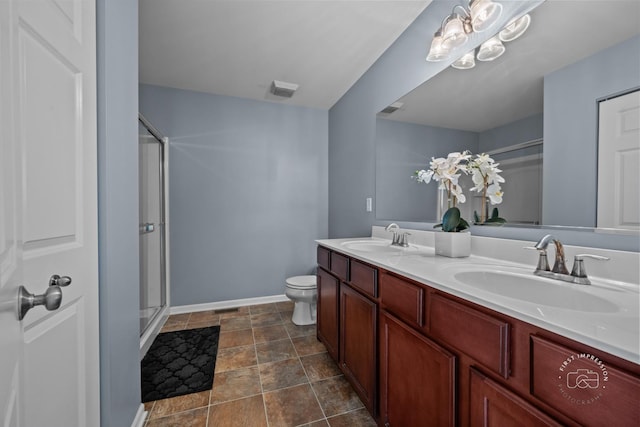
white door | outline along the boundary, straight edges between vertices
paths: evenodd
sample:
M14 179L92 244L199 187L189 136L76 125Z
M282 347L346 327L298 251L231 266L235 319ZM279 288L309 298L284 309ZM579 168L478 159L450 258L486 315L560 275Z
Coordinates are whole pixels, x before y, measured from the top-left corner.
M90 427L99 425L98 283L97 266L96 76L95 0L0 0L0 427ZM36 306L26 313L23 320L18 320L18 289L22 284L30 293L55 295L58 289L48 285L52 274L72 277L72 283L62 289L61 307L50 312L43 306Z
M640 152L640 90L605 101L599 103L598 178L598 200L597 227L640 230Z

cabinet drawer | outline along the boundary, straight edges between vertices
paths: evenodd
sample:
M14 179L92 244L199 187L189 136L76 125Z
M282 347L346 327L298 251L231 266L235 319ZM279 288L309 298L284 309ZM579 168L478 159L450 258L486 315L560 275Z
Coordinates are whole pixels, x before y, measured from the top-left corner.
M429 297L429 332L435 338L447 343L470 356L488 368L498 373L506 379L509 375L510 346L509 341L509 324L504 321L497 319L437 294L433 293Z
M330 271L342 280L347 282L349 275L349 258L343 255L331 251L330 258L331 260L330 265Z
M377 269L362 263L356 260L351 260L350 270L350 282L351 286L360 290L366 294L374 298L377 298Z
M317 264L324 268L328 271L330 270L330 251L322 246L318 246L317 249Z
M383 308L394 314L399 318L413 326L420 328L424 326L424 311L425 289L423 287L387 274L382 274L380 278L380 300Z
M555 343L541 337L531 336L532 354L532 367L531 394L547 404L581 424L596 426L640 426L640 409L637 402L640 397L640 379L604 362L597 354L580 351Z

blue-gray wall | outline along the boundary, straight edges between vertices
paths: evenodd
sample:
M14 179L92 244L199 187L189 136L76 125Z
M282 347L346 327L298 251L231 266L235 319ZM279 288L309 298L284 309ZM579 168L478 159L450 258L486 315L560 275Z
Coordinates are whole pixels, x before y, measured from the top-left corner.
M313 273L316 262L314 239L327 238L328 160L328 111L145 85L140 85L140 110L170 141L170 165L169 172L170 208L171 305L175 306L283 294L285 279L290 276Z
M375 195L375 143L376 113L450 65L457 58L435 63L425 61L431 38L441 24L442 18L450 13L452 8L459 1L435 0L423 12L379 59L329 111L329 237L346 237L370 235L372 225L377 224L374 213L366 212L366 198ZM502 16L496 24L496 28L506 24L510 17L531 9L541 1L528 2L505 2ZM467 46L477 46L492 35L488 32L471 34Z
M484 131L479 134L479 145L478 152L488 152L496 149L510 146L543 138L543 114L542 113L527 117L508 124ZM522 156L539 153L542 151L540 146L525 149L494 156L497 161L517 156Z
M545 147L544 154L543 221L548 224L575 225L596 227L597 187L597 172L598 100L621 92L640 87L640 35L624 42L550 74L544 79L544 133ZM571 209L566 208L567 197L571 197Z
M413 172L428 167L431 157L446 157L449 152L469 150L473 153L480 153L542 138L543 134L543 114L538 114L479 133L400 122L377 117L375 137L376 162L375 167L375 220L418 222L437 222L436 213L437 185L419 185L410 179ZM542 146L537 146L493 156L498 161L518 156L542 153Z
M381 57L329 111L329 234L332 238L370 235L372 225L386 225L389 221L376 221L374 214L365 211L365 199L375 193L375 133L377 112L389 105L423 82L448 66L452 60L436 63L428 63L424 60L432 35L440 25L442 17L447 15L456 2L435 0L425 10ZM638 251L640 247L639 238L631 236L605 235L588 231L564 230L555 227L552 232L559 238L569 244ZM549 230L509 227L474 227L471 232L476 235L535 241ZM514 16L534 8L540 1L524 2L503 2L504 10L498 27ZM401 226L430 230L434 223L414 222L398 222ZM491 35L486 33L472 34L468 46L477 46ZM547 149L547 139L545 130L545 153ZM634 68L640 63L636 56ZM567 155L557 156L565 159Z
M138 6L136 1L122 0L97 0L98 147L98 197L99 257L101 420L101 427L130 427L140 404L139 323L138 212L138 138L137 134L138 34Z
M427 185L413 181L411 177L415 171L427 168L432 157L446 157L448 153L468 150L478 153L478 133L401 122L378 118L376 129L376 171L375 175L376 195L375 214L377 220L412 221L437 221L437 183Z

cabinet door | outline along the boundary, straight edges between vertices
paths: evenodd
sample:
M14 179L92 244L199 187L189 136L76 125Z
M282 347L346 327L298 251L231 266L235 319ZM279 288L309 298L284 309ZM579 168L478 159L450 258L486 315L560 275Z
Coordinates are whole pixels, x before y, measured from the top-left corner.
M376 345L377 305L347 285L341 283L340 306L340 366L365 405L371 413L375 414L376 364Z
M318 294L317 307L317 333L318 339L324 343L329 353L337 362L338 358L338 314L339 280L319 267L317 273L317 290Z
M590 352L568 347L540 336L531 336L532 359L531 364L531 394L560 412L581 424L596 427L623 426L640 426L640 377L636 374L624 371L602 360L607 355L600 352Z
M562 426L548 416L519 397L501 386L474 369L471 369L470 396L470 427L499 427L510 426L531 427Z
M456 421L455 394L456 377L455 373L456 357L432 341L419 334L386 312L382 312L380 319L381 324L380 345L380 408L382 425L393 427L424 426L454 426Z

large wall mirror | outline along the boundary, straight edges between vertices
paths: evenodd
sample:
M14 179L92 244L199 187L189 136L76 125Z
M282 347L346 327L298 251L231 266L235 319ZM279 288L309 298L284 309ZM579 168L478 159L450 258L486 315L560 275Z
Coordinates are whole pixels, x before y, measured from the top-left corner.
M520 226L541 224L591 228L597 226L598 114L599 102L640 88L640 1L558 1L548 0L530 12L531 24L522 37L505 44L506 52L491 63L476 61L475 67L467 70L448 68L398 100L395 111L378 113L376 124L376 219L418 222L436 222L437 184L419 184L410 179L414 171L427 168L431 157L446 157L447 153L469 149L475 153L490 153L501 165L505 179L503 203L497 206L510 225ZM467 197L466 211L469 216L479 205L477 198Z

